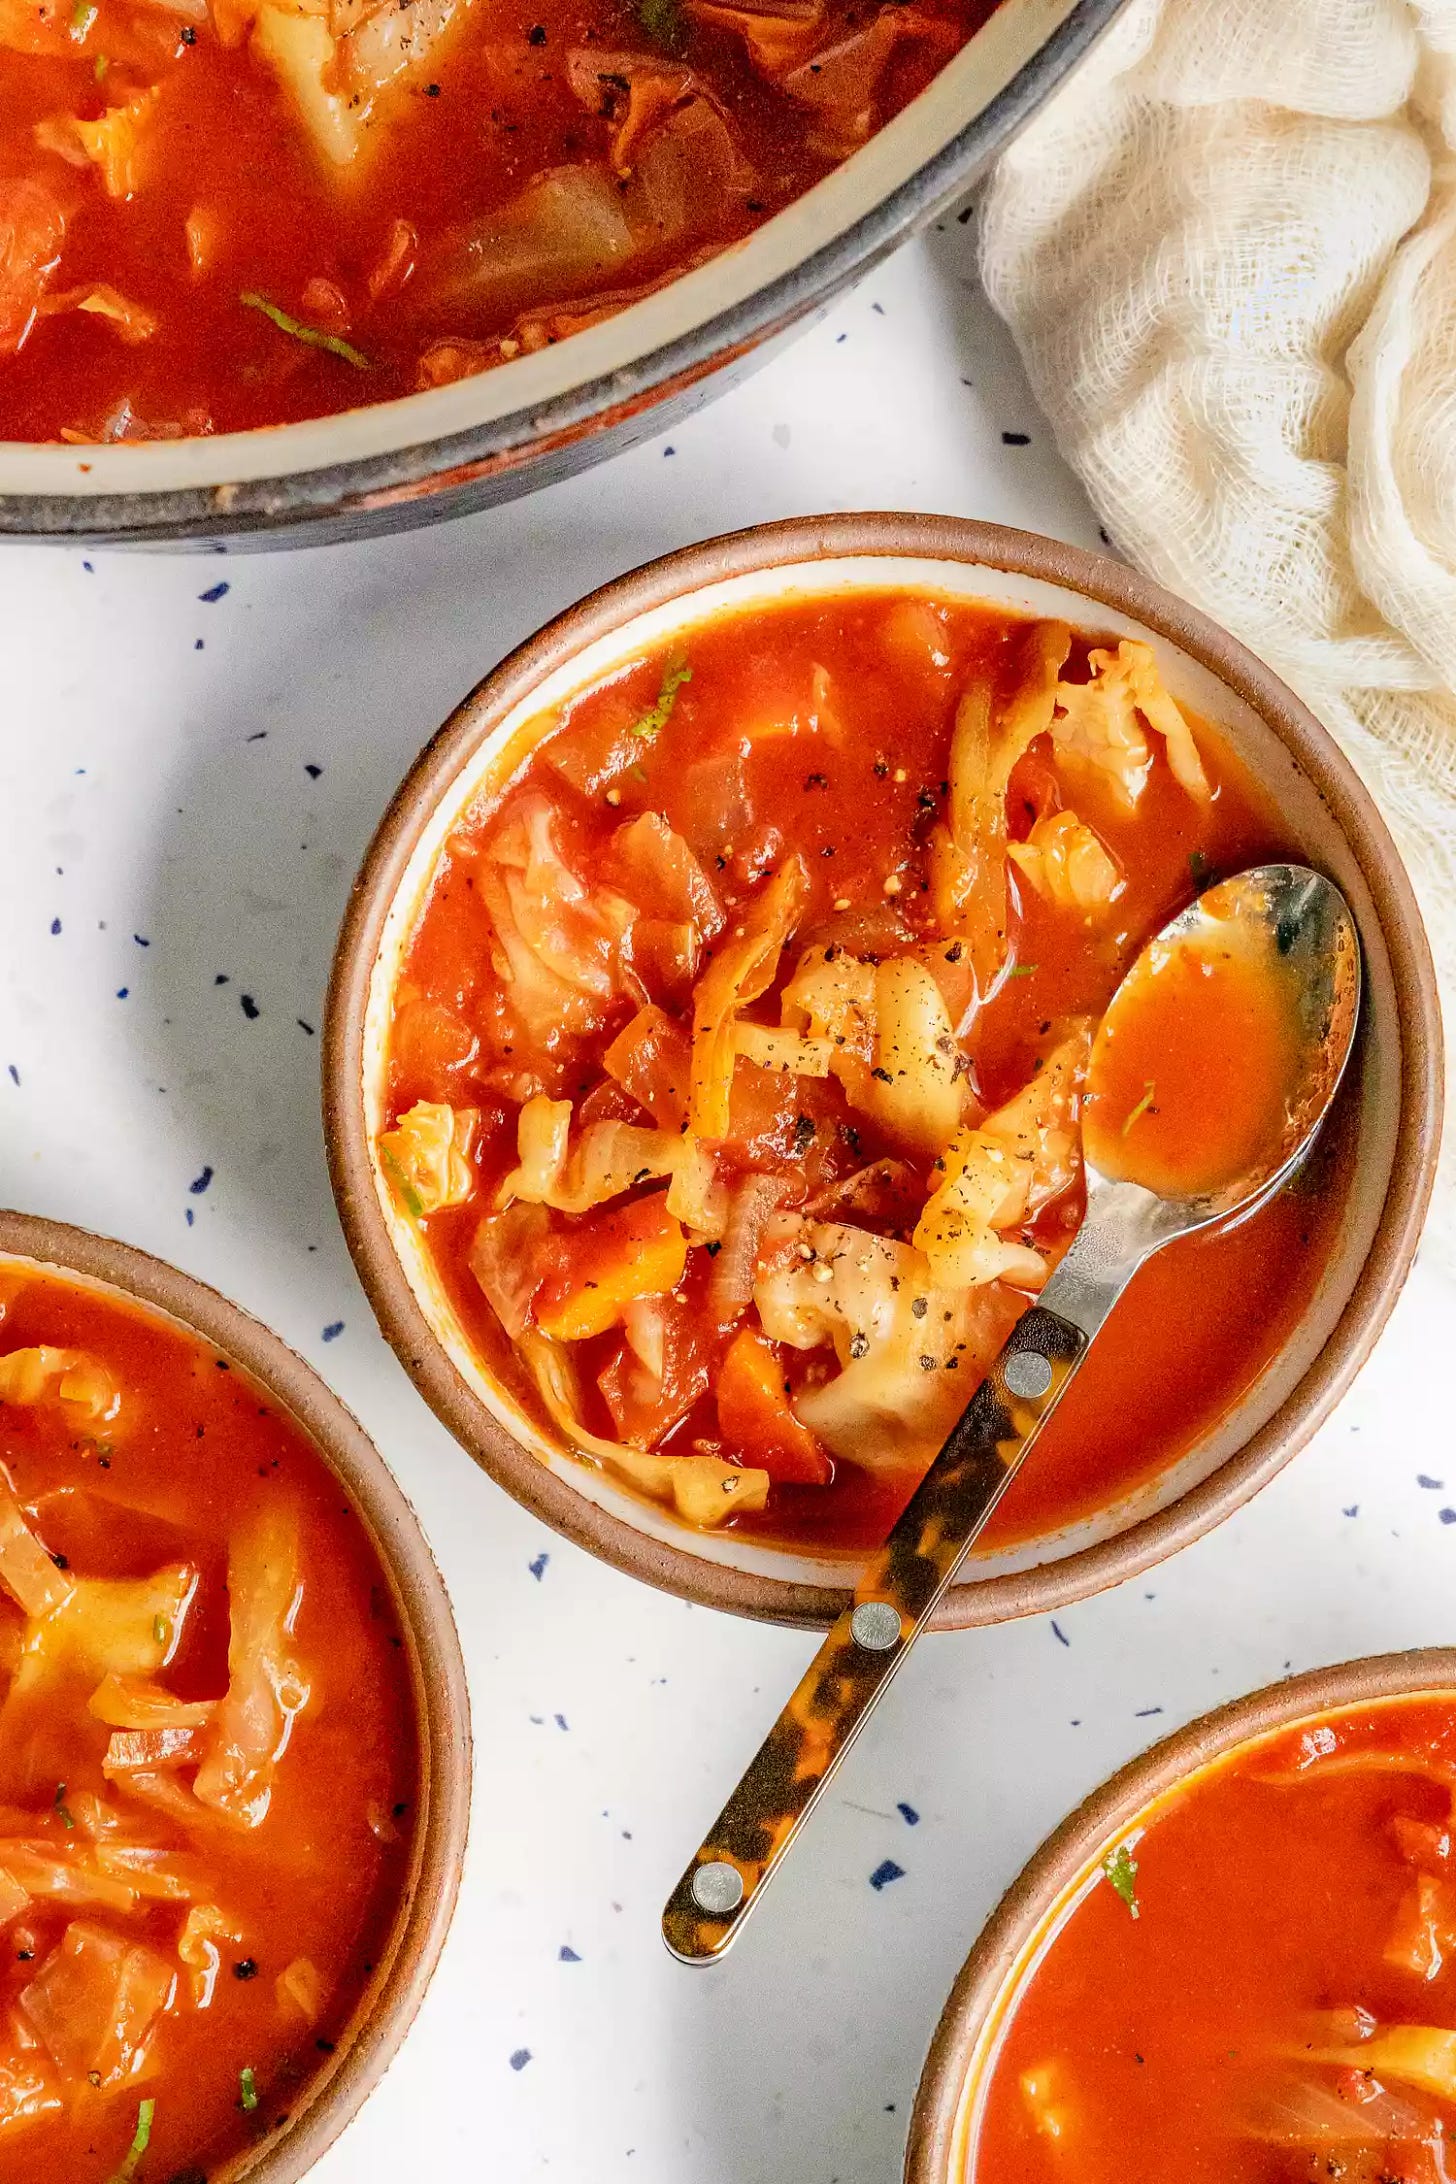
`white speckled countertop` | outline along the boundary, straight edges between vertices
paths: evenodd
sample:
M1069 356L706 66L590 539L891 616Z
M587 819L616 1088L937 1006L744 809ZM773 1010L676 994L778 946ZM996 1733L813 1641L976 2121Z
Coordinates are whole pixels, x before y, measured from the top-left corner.
M650 2184L891 2184L925 2047L950 1982L991 1903L1046 1830L1111 1768L1193 1714L1282 1673L1361 1652L1456 1638L1456 1451L1436 1361L1451 1327L1452 1289L1419 1266L1364 1378L1311 1448L1249 1508L1169 1566L1049 1620L931 1641L897 1685L772 1897L723 1967L692 1972L669 1961L657 1934L660 1902L814 1643L682 1606L595 1564L530 1519L472 1467L414 1395L372 1323L333 1217L317 1116L317 1029L335 928L362 848L407 763L450 707L511 645L581 592L655 553L755 519L833 508L917 508L980 515L1096 543L1096 525L1031 406L1010 346L970 279L971 237L955 221L903 253L772 365L669 437L511 508L385 543L256 557L134 556L13 548L0 555L0 1201L107 1230L179 1262L241 1300L312 1358L369 1427L420 1512L454 1596L473 1689L478 1765L472 1844L455 1928L419 2021L385 2082L316 2174L320 2184L397 2184L400 2177Z

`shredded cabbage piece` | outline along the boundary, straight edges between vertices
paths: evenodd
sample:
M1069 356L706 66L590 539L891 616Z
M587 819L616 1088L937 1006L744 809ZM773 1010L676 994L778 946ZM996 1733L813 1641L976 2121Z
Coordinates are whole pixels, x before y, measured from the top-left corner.
M833 1043L824 1039L811 1039L793 1031L739 1020L735 1029L735 1054L758 1067L784 1074L825 1078L829 1075L834 1051Z
M202 2011L210 2006L221 1965L220 1942L239 1943L243 1937L239 1925L214 1902L190 1906L177 1945L177 1957L190 1975L191 1994L194 2008Z
M471 1156L480 1117L476 1109L457 1109L443 1102L419 1101L379 1138L385 1168L395 1182L409 1211L419 1218L467 1202L474 1185L474 1171Z
M1008 843L1007 854L1037 892L1055 907L1083 913L1090 924L1095 913L1113 903L1125 886L1118 866L1094 831L1069 810L1039 817L1025 841Z
M315 2023L321 2014L323 2005L323 1978L316 1964L305 1955L293 1959L275 1981L275 1996L281 2014L295 2013L309 2024Z
M503 1209L517 1201L547 1205L565 1213L581 1214L646 1181L668 1178L667 1211L699 1235L721 1235L726 1206L711 1155L690 1132L674 1132L608 1120L588 1124L572 1151L569 1145L572 1111L569 1101L551 1101L542 1094L525 1103L518 1118L518 1165L498 1186L496 1205Z
M691 1130L701 1139L720 1140L728 1134L738 1011L767 992L777 973L780 956L802 913L808 894L808 874L803 859L795 853L756 891L740 925L720 948L695 988L693 999L693 1035L689 1116Z
M75 1409L91 1422L109 1422L118 1415L121 1405L120 1388L107 1368L87 1353L43 1344L0 1355L0 1402L28 1408L44 1401L57 1400Z
M933 829L928 849L932 906L942 931L965 940L979 997L986 998L1004 962L1007 936L1006 851L1006 791L1014 766L1035 738L1052 727L1059 688L1058 678L1070 650L1071 632L1063 622L1032 623L1018 647L1014 684L1009 694L1001 699L985 676L972 683L958 705L949 764L950 788L946 822Z
M0 1582L30 1618L44 1618L65 1605L74 1590L73 1582L57 1567L31 1527L15 1494L8 1472L0 1463ZM0 1370L9 1361L0 1358Z
M143 177L143 151L147 127L160 97L160 86L153 85L125 104L110 108L97 119L87 121L69 114L48 119L36 125L34 134L39 147L76 164L96 166L108 196L121 200L136 194Z
M770 1478L766 1471L736 1466L711 1455L658 1455L596 1436L581 1424L579 1392L573 1363L559 1345L536 1333L528 1333L518 1345L552 1420L575 1453L593 1456L655 1500L670 1502L683 1520L710 1529L738 1513L764 1507Z
M310 1688L291 1652L290 1641L303 1592L296 1514L285 1502L270 1498L233 1536L228 1549L228 1589L230 1616L229 1686L208 1732L208 1749L193 1782L194 1794L201 1802L249 1829L260 1825L269 1808L275 1767L286 1749L294 1719L310 1701Z
M858 960L843 948L806 950L781 998L784 1025L798 1028L810 1054L826 1053L829 1072L840 1081L850 1102L906 1147L929 1155L937 1152L961 1119L965 1103L964 1062L941 988L929 968L915 956L896 956L875 966Z
M1188 722L1162 685L1152 648L1132 640L1121 640L1115 650L1095 649L1088 654L1092 674L1087 684L1061 684L1056 692L1057 713L1050 726L1059 757L1101 775L1124 806L1133 808L1143 793L1153 762L1143 723L1162 736L1173 775L1189 795L1206 803L1212 791Z
M976 1291L939 1286L925 1256L917 1248L846 1225L780 1214L768 1226L753 1295L765 1335L801 1350L832 1342L841 1370L835 1378L797 1393L794 1411L834 1454L870 1468L899 1468L933 1454L969 1400L984 1370L1024 1307L1021 1299L995 1285Z
M1456 2030L1403 2023L1387 2027L1369 2039L1353 2045L1305 2051L1305 2061L1367 2071L1381 2081L1392 2080L1449 2103L1456 2102Z
M479 855L480 889L496 929L495 969L529 1040L544 1054L553 1052L561 1036L581 1035L601 1028L610 1002L621 986L621 944L636 914L633 906L606 890L590 890L561 854L556 837L556 815L548 797L529 790L507 807L496 830Z
M88 1702L88 1711L101 1723L120 1730L144 1730L156 1728L197 1728L211 1721L218 1707L216 1700L184 1701L154 1681L140 1676L109 1673L100 1683Z
M157 2019L172 2005L177 1980L171 1965L154 1951L84 1919L73 1921L19 1997L20 2007L56 2063L69 2078L105 2088L137 2079L145 2070L149 2040Z
M1061 1043L1020 1094L977 1126L957 1130L935 1164L940 1180L925 1205L913 1235L939 1282L951 1286L1003 1281L1034 1292L1043 1286L1049 1269L1039 1253L1005 1237L1074 1181L1080 1166L1080 1142L1076 1126L1077 1104L1090 1050L1090 1028L1084 1025Z

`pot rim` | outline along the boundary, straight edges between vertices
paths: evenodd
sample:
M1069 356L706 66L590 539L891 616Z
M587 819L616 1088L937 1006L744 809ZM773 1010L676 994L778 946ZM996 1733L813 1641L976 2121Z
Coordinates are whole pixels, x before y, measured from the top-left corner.
M1292 690L1207 617L1123 563L1048 538L966 518L873 512L788 519L693 544L622 575L568 608L501 661L458 706L415 761L380 821L349 896L329 982L321 1057L325 1137L335 1201L353 1260L381 1328L427 1402L474 1460L543 1521L619 1569L696 1603L803 1627L828 1628L848 1602L850 1590L734 1570L647 1536L582 1495L499 1428L451 1365L416 1300L389 1238L374 1187L363 1099L365 1006L383 924L417 838L477 745L555 667L653 607L678 603L727 578L822 560L879 555L967 563L1050 582L1135 618L1207 668L1265 721L1325 803L1361 868L1390 957L1402 1041L1401 1111L1389 1182L1371 1247L1328 1343L1273 1415L1201 1484L1109 1539L1029 1569L954 1585L935 1614L933 1629L967 1628L1057 1609L1146 1569L1210 1529L1260 1489L1304 1444L1344 1393L1381 1331L1412 1263L1434 1180L1440 1133L1442 1077L1439 1001L1430 949L1410 884L1384 822L1345 757Z
M1126 0L1002 0L1002 6L916 100L830 175L715 260L563 343L454 384L323 418L203 438L113 448L0 441L0 537L150 541L286 530L331 515L361 515L411 503L420 521L432 514L428 498L544 461L628 423L829 299L936 212L1046 100L1120 10ZM962 86L988 52L989 96ZM968 119L956 117L967 91L978 101ZM922 158L915 147L928 133L938 147Z
M1197 1718L1126 1763L1077 1806L1035 1850L983 1926L956 1981L932 2039L913 2105L904 2169L904 2184L967 2184L950 2166L958 2153L962 2110L970 2089L967 2079L982 2030L1009 2000L1027 1947L1061 1895L1085 1869L1091 1857L1152 1804L1249 1743L1305 1719L1386 1699L1456 1694L1456 1648L1428 1648L1348 1660L1274 1682Z
M414 2021L441 1953L457 1901L467 1838L471 1781L471 1729L465 1668L450 1600L419 1520L368 1434L317 1373L274 1332L208 1284L136 1247L83 1228L15 1211L0 1210L0 1259L18 1259L110 1289L166 1317L224 1353L281 1404L349 1494L366 1523L378 1560L390 1579L409 1647L419 1751L419 1811L409 1877L378 1967L334 2055L314 2074L286 2132L222 2164L215 2184L296 2184L335 2141L381 2079Z

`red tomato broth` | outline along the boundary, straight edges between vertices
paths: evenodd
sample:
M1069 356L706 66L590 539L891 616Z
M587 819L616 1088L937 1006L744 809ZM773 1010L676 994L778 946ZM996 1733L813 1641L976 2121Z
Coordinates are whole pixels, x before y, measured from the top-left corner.
M253 1829L233 1825L199 1805L196 1826L164 1817L101 1773L109 1730L83 1709L28 1725L22 1749L0 1751L2 1827L63 1854L81 1839L65 1822L70 1804L92 1791L123 1814L121 1839L163 1846L195 1880L193 1901L218 1901L240 1938L219 1940L221 1960L209 2004L196 2007L190 1976L175 1954L187 1902L142 1902L133 1915L32 1902L0 1935L0 2102L20 1997L72 1920L100 1924L177 1966L175 1998L152 2028L139 2073L93 2093L83 2084L70 2112L1 2120L7 2184L111 2179L130 2148L142 2098L154 2103L144 2175L201 2175L281 2128L341 2040L388 1942L409 1869L419 1760L409 1674L389 1583L346 1493L298 1428L240 1370L158 1315L53 1275L5 1276L4 1352L46 1342L100 1359L122 1392L115 1422L78 1429L62 1404L0 1405L0 1449L21 1503L41 1510L34 1529L74 1577L142 1578L181 1556L198 1570L198 1588L172 1657L156 1678L181 1699L215 1698L228 1684L228 1541L261 1505L294 1513L303 1583L290 1648L311 1689L274 1770L267 1816ZM320 1975L317 2021L284 2007L274 1981L300 1958ZM0 1586L0 1657L19 1614ZM257 2106L245 2107L244 2069Z
M1405 2097L1406 2085L1373 2061L1374 2074L1313 2059L1359 2038L1332 2039L1323 2013L1367 2011L1377 2026L1447 2026L1456 2003L1456 1956L1428 1980L1387 1956L1411 1949L1411 1899L1448 1851L1456 1768L1456 1706L1447 1698L1386 1701L1290 1729L1232 1754L1172 1793L1120 1835L1136 1867L1120 1873L1122 1893L1101 1876L1065 1917L1017 1997L984 2091L966 2179L1050 2184L1324 2184L1443 2184L1452 2172L1411 2144L1333 2145L1303 2138L1285 2103L1287 2080L1345 2102L1357 2120L1374 2083ZM1426 2104L1456 2133L1456 2098ZM1337 1772L1351 1753L1376 1761L1369 1771ZM1451 1903L1442 1895L1436 1922L1449 1941ZM1314 1757L1311 1734L1329 1748Z
M0 439L141 438L282 424L397 397L549 343L750 232L831 170L854 142L821 142L813 108L753 65L740 33L660 3L675 30L657 43L629 0L520 0L463 14L386 92L363 150L342 168L325 156L249 34L260 0L176 0L177 10L138 0L0 0ZM633 207L634 248L611 267L505 279L499 249L474 299L460 290L465 229L518 200L542 175L566 169L608 178L632 69L647 79L681 67L742 170L730 188L698 160L699 201L679 234ZM823 0L809 15L816 52L897 16L918 27L893 40L859 105L839 117L869 134L913 98L992 11L994 0L917 0L914 9ZM160 94L141 131L129 187L114 195L98 165L38 146L34 131L59 116L92 121L156 87ZM101 282L157 321L135 342L95 310L48 311L47 301ZM291 335L242 302L258 294L315 331L346 337L362 364ZM570 55L603 55L600 111L567 80ZM37 233L25 181L65 226L60 249ZM200 269L189 254L187 220L201 210L213 239ZM640 140L680 125L671 98ZM340 7L339 23L370 10Z
M783 981L806 946L827 934L862 952L906 946L906 922L924 924L925 838L941 809L956 698L974 675L1001 676L1027 625L989 609L938 601L928 647L925 599L889 593L845 602L795 602L709 623L574 700L507 780L484 791L449 837L409 944L395 996L385 1107L389 1127L421 1100L473 1105L479 1116L470 1201L429 1214L423 1225L432 1262L478 1354L538 1417L538 1400L469 1266L480 1213L515 1162L515 1103L488 1090L485 1078L515 1065L510 1019L491 962L492 920L478 883L477 847L522 789L550 794L564 857L588 877L607 865L615 830L638 814L655 810L692 845L740 916L771 858L799 850L808 870L808 899L765 1004L747 1013L772 1020ZM1332 1237L1344 1174L1324 1167L1318 1192L1287 1193L1237 1229L1174 1246L1140 1276L987 1533L988 1550L1044 1534L1101 1510L1172 1464L1242 1397L1271 1361L1317 1283ZM1210 803L1196 806L1159 763L1133 815L1079 785L1076 799L1125 872L1114 921L1089 935L1027 885L1011 887L1010 976L976 1017L971 1038L975 1093L991 1108L1025 1085L1047 1026L1103 1008L1138 947L1215 874L1290 853L1277 818L1230 754L1202 727L1198 739L1218 783ZM903 1160L904 1147L853 1108L836 1079L783 1079L739 1061L723 1167L807 1180L809 1196L868 1161ZM731 1516L733 1527L794 1545L855 1553L877 1543L917 1481L918 1467L872 1472L838 1461L830 1486L775 1483L766 1508ZM735 1328L714 1323L708 1255L693 1248L682 1290L683 1383L699 1387L686 1413L656 1445L670 1455L720 1435L713 1390ZM601 1076L599 1056L632 1012L624 1003L600 1037L574 1042L564 1031L540 1069L551 1093L627 1119L643 1112ZM1020 840L1058 791L1041 737L1011 773L1008 832ZM616 1428L596 1382L623 1348L620 1330L577 1345L585 1425L609 1439ZM691 664L664 727L631 768L609 770L625 727L651 710L680 656ZM1038 1216L1036 1237L1057 1250L1082 1216L1080 1182ZM777 1348L791 1402L823 1375L823 1352ZM750 820L727 827L724 784L739 746ZM835 734L809 725L815 668L827 672ZM1087 643L1075 641L1072 672L1086 673ZM868 1221L891 1236L914 1224L910 1221Z

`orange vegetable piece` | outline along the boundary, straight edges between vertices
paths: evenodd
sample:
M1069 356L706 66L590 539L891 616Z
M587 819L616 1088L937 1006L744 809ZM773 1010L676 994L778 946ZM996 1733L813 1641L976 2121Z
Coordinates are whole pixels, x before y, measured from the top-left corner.
M685 1273L686 1243L680 1223L666 1212L666 1192L655 1192L619 1208L582 1217L573 1229L560 1235L561 1263L538 1292L534 1315L542 1332L556 1340L583 1340L619 1324L624 1307L637 1298L671 1292Z
M790 1407L781 1368L771 1344L747 1327L736 1336L726 1355L717 1388L718 1421L727 1444L767 1472L774 1482L828 1485L833 1475L830 1459L815 1435L799 1421Z

